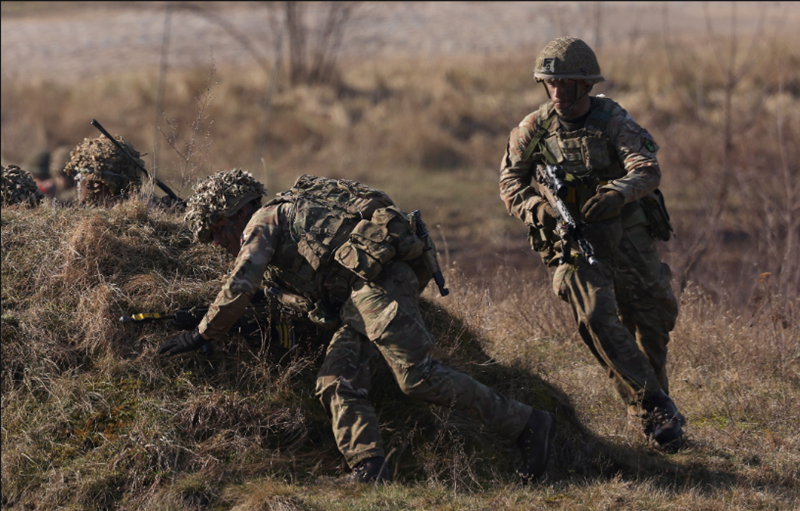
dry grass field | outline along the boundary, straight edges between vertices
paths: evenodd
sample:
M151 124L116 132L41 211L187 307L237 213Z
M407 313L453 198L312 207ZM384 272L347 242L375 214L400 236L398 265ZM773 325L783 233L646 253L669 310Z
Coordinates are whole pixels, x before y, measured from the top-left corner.
M516 450L459 412L413 402L400 393L390 378L377 378L373 394L397 485L377 488L337 487L330 478L345 472L324 411L313 393L317 354L276 359L235 337L209 357L197 353L169 361L156 356L156 347L175 332L166 325L121 325L116 318L132 312L167 310L211 301L232 263L220 250L194 244L179 214L152 208L139 197L107 210L45 205L36 210L2 208L2 509L348 510L621 509L788 510L800 508L800 121L800 46L773 15L796 21L797 5L768 12L762 25L752 4L738 8L743 31L733 38L715 3L711 30L694 17L689 32L651 20L649 32L608 35L597 51L606 81L594 90L620 102L660 143L661 184L678 238L659 246L671 268L681 309L670 347L671 394L688 418L686 447L672 456L653 451L627 419L623 405L577 334L567 305L551 293L549 272L525 243L525 227L508 216L498 194L498 166L510 130L546 97L531 77L532 60L546 40L531 37L521 51L387 52L361 58L345 45L332 79L323 84L291 84L285 68L276 74L207 51L200 65L169 68L159 115L159 64L58 78L2 72L2 163L20 163L33 149L71 146L99 134L88 124L92 117L133 142L160 178L186 198L195 180L219 169L246 168L278 193L304 173L358 180L388 192L404 210L421 209L436 238L451 295L443 299L429 287L423 304L426 320L438 338L435 357L515 398L559 415L557 446L546 479L530 487L520 486L508 469L519 461ZM23 23L34 5L3 3L3 23ZM427 19L424 4L408 21Z

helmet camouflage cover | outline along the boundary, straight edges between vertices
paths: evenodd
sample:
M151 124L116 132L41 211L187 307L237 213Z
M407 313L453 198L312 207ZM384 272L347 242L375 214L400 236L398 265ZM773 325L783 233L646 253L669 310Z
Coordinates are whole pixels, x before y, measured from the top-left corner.
M64 169L65 173L71 178L81 180L98 181L107 186L112 195L120 195L127 187L138 187L141 183L140 171L134 163L128 158L110 141L103 137L91 139L87 138L70 153L70 158ZM139 158L140 153L133 148L132 144L120 136L115 138L143 168L145 163Z
M232 216L247 203L253 200L267 195L266 188L248 172L235 168L228 171L219 171L198 183L194 188L194 193L187 202L184 220L188 223L197 240L203 243L209 243L212 239L211 228L220 218Z
M26 204L32 207L37 206L44 197L42 192L38 188L30 173L22 169L18 166L13 164L2 168L2 176L1 180L2 188L2 202L3 206L19 204Z
M563 37L551 41L542 51L537 59L534 71L534 78L538 82L548 79L579 79L587 81L591 84L604 81L595 53L585 42L580 39L572 37Z

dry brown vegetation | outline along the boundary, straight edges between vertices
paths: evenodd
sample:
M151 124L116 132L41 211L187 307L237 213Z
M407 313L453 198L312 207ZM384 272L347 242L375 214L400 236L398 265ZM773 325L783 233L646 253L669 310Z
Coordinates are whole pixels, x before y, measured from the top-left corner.
M426 293L425 317L439 340L436 357L517 399L559 413L558 447L544 483L521 488L506 469L517 461L515 450L462 414L406 400L388 379L377 380L374 395L397 484L388 488L338 488L324 478L344 470L323 409L313 397L314 356L276 361L234 339L209 359L197 354L173 360L158 359L154 349L171 334L167 326L129 327L115 321L123 313L198 304L212 299L231 262L219 251L193 244L179 216L135 199L107 211L44 206L37 211L3 208L2 221L2 509L274 509L297 510L390 509L796 509L800 503L800 171L800 55L794 42L764 37L752 45L722 39L694 42L655 39L598 54L608 81L596 90L620 102L659 141L664 191L678 238L662 246L682 307L670 348L671 393L689 420L687 447L675 455L656 454L626 419L623 406L577 335L567 307L551 293L548 273L524 244L524 228L507 215L498 197L497 168L509 130L545 98L529 77L531 55L339 63L339 78L327 86L290 86L286 75L279 76L268 123L264 163L253 167L264 118L264 72L225 69L172 72L166 86L163 130L182 154L194 135L195 156L181 159L161 137L158 176L187 196L192 179L222 168L249 168L276 193L302 172L355 179L387 191L404 209L421 209L437 238L453 294L443 299ZM5 81L2 88L2 161L17 163L35 146L76 145L85 136L98 136L88 124L93 116L144 152L154 152L152 122L156 101L157 71L101 77L75 85Z

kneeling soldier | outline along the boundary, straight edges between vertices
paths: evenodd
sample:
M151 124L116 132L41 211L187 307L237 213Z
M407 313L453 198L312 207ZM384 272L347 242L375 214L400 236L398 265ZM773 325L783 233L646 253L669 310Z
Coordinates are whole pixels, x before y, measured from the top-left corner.
M390 481L376 413L367 397L370 386L370 361L381 355L385 360L404 394L443 406L453 405L477 415L488 427L517 442L523 457L522 477L531 481L545 471L555 432L555 415L507 398L485 385L432 359L429 355L434 339L424 325L418 304L419 296L431 277L421 257L424 243L416 236L413 217L398 209L385 193L351 181L302 175L291 189L259 208L258 200L263 192L255 185L250 193L239 178L230 181L231 194L224 190L190 199L187 216L199 241L212 241L238 257L232 273L197 330L171 339L170 355L199 348L210 339L219 341L242 313L264 278L277 286L282 302L304 313L315 323L335 331L317 378L317 394L330 414L337 445L353 471L347 478L361 482ZM208 179L221 179L218 173Z

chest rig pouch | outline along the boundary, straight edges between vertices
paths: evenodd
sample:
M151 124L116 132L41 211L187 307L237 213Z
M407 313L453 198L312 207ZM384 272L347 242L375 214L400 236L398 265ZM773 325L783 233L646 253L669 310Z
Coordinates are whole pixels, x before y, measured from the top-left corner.
M333 329L338 323L338 309L348 297L355 275L336 263L334 255L349 239L356 226L363 220L371 218L380 209L394 206L392 200L383 192L349 180L340 180L304 175L297 180L291 190L270 201L269 205L289 203L289 231L282 240L275 255L275 263L268 268L267 278L306 299L309 319L324 327Z
M580 206L594 194L597 186L606 183L610 180L622 177L625 173L607 136L606 129L615 103L605 98L593 98L590 113L583 128L569 132L557 130L550 131L543 137L542 148L550 163L556 163L563 166L568 183L576 188L577 197L569 197L567 201ZM555 115L552 105L548 104L539 111L551 115Z
M588 199L594 195L598 187L625 175L625 171L607 135L607 127L613 108L617 105L610 99L593 97L589 115L583 128L568 132L553 124L558 121L553 103L549 102L541 106L537 112L536 121L536 130L530 144L522 155L524 160L529 159L534 152L542 152L549 163L561 165L565 171L569 192L563 199L575 219L582 219L581 209ZM532 246L542 257L546 265L559 264L555 245L559 238L551 231L530 227L528 238ZM622 217L627 217L635 210L641 210L636 202L625 206ZM534 179L532 185L538 187Z
M362 219L352 231L348 240L336 252L334 256L336 261L359 277L368 281L372 280L382 271L382 266L392 260L409 260L417 258L422 254L425 245L415 232L413 218L394 206L376 210L370 219Z

